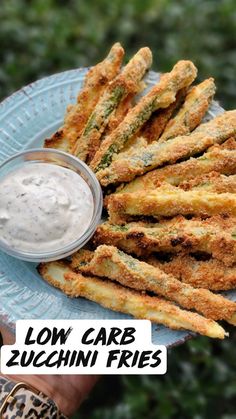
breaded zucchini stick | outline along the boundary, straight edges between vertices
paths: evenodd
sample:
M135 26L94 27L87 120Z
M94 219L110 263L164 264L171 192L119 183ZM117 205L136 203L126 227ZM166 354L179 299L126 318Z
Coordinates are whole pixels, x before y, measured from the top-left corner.
M161 142L165 141L171 138L173 138L179 135L185 135L189 133L195 129L201 122L208 109L213 97L215 93L216 87L213 78L209 78L198 85L192 88L187 95L184 103L175 117L170 120L165 128L163 133L159 140Z
M159 219L163 217L172 217L179 214L183 215L208 216L218 215L236 216L236 194L228 193L219 194L202 190L195 190L185 191L179 188L172 187L168 189L165 185L154 190L142 191L127 193L114 194L109 198L108 209L111 224L123 224L134 216L151 216Z
M150 48L141 48L128 63L120 74L109 84L93 110L81 135L78 139L74 150L74 154L81 159L85 161L88 155L90 161L100 144L100 139L103 132L108 123L112 113L123 99L131 93L136 93L140 86L140 82L146 72L150 67L152 63L152 54Z
M183 102L186 95L186 88L179 90L176 96L176 100L170 105L164 109L160 109L152 114L151 118L147 121L141 130L140 135L144 137L149 144L153 141L157 141L163 132L168 122L172 116L181 105Z
M122 62L124 51L120 43L115 43L112 47L108 55L104 60L93 67L89 70L85 77L83 88L79 93L77 99L77 104L69 106L65 118L63 127L53 134L51 138L45 140L44 147L58 148L64 151L71 152L77 139L81 134L84 127L99 98L102 94L111 80L119 73Z
M236 150L223 149L218 145L211 148L212 149L201 156L197 158L191 158L186 161L154 170L142 176L138 177L123 187L117 190L116 193L131 192L135 192L140 190L155 189L162 181L177 186L183 182L213 171L227 175L231 175L236 174Z
M176 302L186 309L194 309L209 318L216 320L224 319L235 324L236 316L236 303L229 300L220 295L214 294L208 290L200 288L194 288L176 279L173 275L169 275L158 268L136 259L131 256L124 253L115 247L111 246L101 245L95 251L92 260L88 263L80 263L78 269L82 272L108 278L116 281L125 286L142 291L149 291L165 297Z
M205 288L214 291L230 290L236 287L236 265L231 267L227 267L217 259L211 259L206 261L196 260L195 258L188 255L178 255L168 262L160 262L157 257L151 256L144 261L162 270L168 274L171 274L181 281L190 285L196 288Z
M142 147L146 147L148 145L147 140L143 137L137 137L128 142L124 148L119 154L114 156L114 160L117 158L122 158L128 155L129 155L130 152L133 152L138 150Z
M164 74L158 84L151 89L149 93L142 97L136 106L132 108L123 121L102 143L99 149L91 163L91 167L96 171L106 168L111 162L114 155L118 153L122 149L129 139L133 137L150 117L155 110L162 108L166 108L175 101L177 92L181 89L190 85L195 78L197 73L197 70L191 61L179 61L170 73Z
M212 217L204 220L198 219L192 219L188 220L181 216L177 216L169 220L158 223L152 223L138 222L128 223L123 226L113 225L108 222L99 225L93 238L93 242L97 245L102 244L113 245L129 253L139 256L145 256L153 252L165 252L169 253L190 252L204 252L210 254L215 258L229 266L236 263L236 218L223 219L219 216Z
M211 149L215 150L215 147L221 147L221 149L230 150L236 150L236 141L234 137L229 138L227 141L226 141L220 145L216 145L209 149L210 152L211 150Z
M190 189L199 190L203 190L207 192L225 193L227 192L232 193L236 193L236 175L226 176L216 172L212 172L206 175L197 177L193 179L185 181L178 186L185 190L192 190Z
M44 140L44 144L43 147L46 148L51 148L58 149L62 151L70 153L73 142L73 140L71 137L71 142L68 137L69 136L65 136L65 132L64 127L60 127L55 133L53 133L51 137ZM68 130L70 133L70 129L68 126ZM72 108L69 109L72 111ZM71 111L66 111L69 112Z
M105 129L102 136L101 141L115 129L120 124L127 114L129 110L133 107L133 99L135 95L135 93L131 93L123 99L112 113L106 128Z
M145 147L154 140L158 140L159 137L163 131L168 121L174 112L180 105L184 98L186 94L186 89L182 89L177 93L176 100L172 104L165 109L161 109L153 113L150 119L145 123L143 127L138 134L130 139L125 145L120 153L114 155L113 160L118 158L122 158L130 152L138 151L141 147Z
M113 183L127 182L142 174L165 164L171 164L176 162L180 159L185 159L198 153L201 153L214 144L221 143L236 133L236 111L229 111L202 125L190 134L185 136L180 136L169 140L162 143L156 142L150 144L146 147L123 158L115 160L110 166L105 169L98 172L97 177L103 186L107 186Z
M101 305L106 308L116 311L132 315L136 318L150 320L156 323L162 324L173 329L184 329L193 331L209 337L223 339L227 334L221 326L214 321L206 318L198 314L183 310L174 304L157 297L151 297L113 283L109 281L105 281L95 277L85 277L79 273L75 273L69 269L63 262L51 262L39 265L39 272L45 280L61 290L71 297L84 297Z

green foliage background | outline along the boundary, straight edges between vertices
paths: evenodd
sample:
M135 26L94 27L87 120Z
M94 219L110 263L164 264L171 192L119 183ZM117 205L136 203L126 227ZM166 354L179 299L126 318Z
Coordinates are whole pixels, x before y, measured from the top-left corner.
M216 80L218 89L217 97L226 109L236 108L236 89L235 85L236 71L236 4L235 0L93 0L0 0L0 97L4 98L20 87L41 77L75 67L92 65L102 59L112 43L119 40L126 49L126 60L141 46L148 45L154 53L153 69L161 71L169 70L178 59L192 59L199 69L199 80L212 75ZM235 353L236 335L231 328L231 337L222 343L199 337L169 351L168 373L164 376L139 376L103 377L93 392L75 417L79 419L148 419L191 418L195 419L208 418L236 419L236 360Z
M91 65L102 59L112 43L118 40L124 45L128 57L140 47L146 45L150 46L154 54L154 70L167 71L180 58L192 59L199 69L199 79L211 76L216 78L218 89L218 97L227 108L235 106L236 98L235 80L236 62L235 36L236 32L236 5L234 0L96 0L0 0L0 58L1 62L0 79L0 94L2 98L25 84L45 75L80 66Z

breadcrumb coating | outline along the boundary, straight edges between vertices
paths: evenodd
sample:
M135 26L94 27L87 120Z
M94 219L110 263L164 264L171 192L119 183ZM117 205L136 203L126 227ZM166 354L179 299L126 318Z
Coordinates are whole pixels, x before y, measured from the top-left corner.
M101 277L105 277L118 282L122 285L141 291L150 291L176 302L184 308L193 309L201 313L208 318L215 320L226 320L230 322L235 322L236 303L229 300L220 295L215 294L203 288L195 288L178 280L172 275L167 274L162 270L139 260L131 256L126 254L113 246L101 245L95 251L92 259L87 263L79 263L78 270L87 274L92 274Z
M236 288L236 264L230 267L226 267L221 261L212 258L208 260L198 260L189 255L179 255L175 256L168 262L161 262L156 256L152 255L145 259L145 261L150 264L161 269L168 274L174 275L179 280L196 288L205 288L214 291L221 291Z
M194 178L196 179L187 180L181 183L179 187L185 190L192 190L190 189L199 190L203 190L207 192L225 193L229 192L230 193L236 193L236 175L226 176L216 172L209 172L211 173L201 176Z
M136 152L132 153L124 158L113 161L109 167L98 172L97 176L102 186L106 186L123 182L127 182L143 174L163 165L176 163L178 160L188 158L196 154L203 152L211 146L217 143L221 143L231 136L236 134L236 110L226 112L210 121L201 125L189 135L179 136L162 143L158 142L152 143Z
M219 194L202 190L188 190L186 191L176 187L166 187L166 185L162 185L155 190L142 191L127 193L114 194L109 198L108 207L109 219L112 224L124 224L128 221L137 216L151 216L159 219L163 217L173 217L179 214L187 216L200 216L204 217L216 215L229 216L236 216L236 194L230 193L223 193Z
M163 181L176 186L191 179L193 179L213 171L227 175L232 175L236 174L236 148L231 150L222 148L225 143L221 146L218 145L211 148L211 150L205 153L201 157L195 158L191 158L188 160L176 164L170 165L157 169L138 177L124 186L117 189L116 193L133 192L140 190L154 189L159 186ZM234 139L235 147L236 143Z
M156 323L162 324L173 329L185 329L205 335L209 337L223 339L227 334L221 326L214 321L206 318L196 313L180 309L178 306L161 298L153 297L128 289L117 284L94 277L89 276L85 277L80 273L74 273L67 265L62 262L48 262L50 263L40 264L38 269L43 278L52 285L58 288L71 297L83 297L95 302L111 310L133 315L135 318L151 320Z
M111 162L114 155L121 151L124 146L127 142L133 136L142 128L144 124L151 116L154 111L161 108L166 108L175 101L177 92L181 89L190 85L195 78L197 73L197 70L191 61L179 61L170 73L167 73L162 76L159 83L151 89L149 93L142 97L134 108L131 109L121 123L102 143L90 165L93 170L96 171L106 168Z
M186 219L181 216L177 216L167 221L162 220L158 223L136 222L126 224L122 226L109 224L111 223L106 222L98 226L94 236L93 241L96 246L100 244L114 245L126 252L140 256L146 256L154 252L169 253L175 253L203 252L211 255L226 265L230 266L236 263L236 218L232 217L226 219L219 216L210 217L204 220L198 218Z
M185 98L187 92L187 88L182 88L176 95L176 100L166 108L155 111L150 118L144 125L140 131L140 135L146 139L148 144L154 141L157 141L165 129L168 122L173 115L179 108L183 102Z
M117 75L115 79L111 81L99 99L85 126L83 131L76 143L73 153L79 158L86 161L87 157L91 160L99 147L101 137L114 111L122 100L131 93L135 94L139 88L140 82L146 72L150 67L152 63L152 54L150 48L141 48L134 56L124 68L121 73Z
M76 141L81 134L84 127L89 117L97 103L100 97L106 88L108 84L119 72L124 54L124 50L120 44L121 43L115 43L112 47L107 57L100 63L91 68L88 72L85 77L83 88L79 93L77 99L77 103L73 105L69 105L65 116L63 128L62 127L48 139L45 140L44 147L55 148L68 152L72 152Z
M176 116L169 121L164 131L159 140L161 142L162 142L180 135L185 135L189 133L195 129L201 122L208 109L216 90L216 87L213 78L210 78L191 88L185 99L183 106L181 107Z

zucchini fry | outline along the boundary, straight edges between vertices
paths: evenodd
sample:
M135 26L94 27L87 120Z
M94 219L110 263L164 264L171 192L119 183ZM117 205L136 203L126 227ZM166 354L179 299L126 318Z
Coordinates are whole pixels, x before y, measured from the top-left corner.
M163 132L168 122L172 116L181 105L183 102L186 95L186 88L179 90L176 96L176 100L170 105L166 109L161 109L153 113L150 119L148 120L140 131L140 135L144 137L148 143L154 142L152 141L157 141Z
M139 256L146 256L153 252L179 253L200 252L208 253L226 265L230 266L236 263L236 218L223 219L219 216L212 217L205 220L197 219L188 220L180 216L178 216L169 220L158 223L147 223L143 222L133 223L128 223L123 226L115 225L106 222L98 226L93 239L94 245L104 244L113 245L129 253Z
M226 176L220 174L216 172L212 172L208 174L184 182L179 185L179 187L185 190L203 190L207 192L225 193L229 192L230 193L236 193L236 175Z
M73 140L72 139L70 143L68 136L65 136L65 132L64 127L60 127L55 133L53 133L51 137L44 140L44 144L43 147L46 148L51 148L58 149L65 152L70 152L71 150L71 145L73 142ZM72 108L69 109L72 111Z
M216 146L221 147L221 149L230 150L236 150L236 141L234 137L232 137L230 138L222 144L220 145L216 145L212 147L213 151ZM209 151L211 150L210 148Z
M142 127L146 121L150 118L151 114L158 109L167 107L176 100L176 95L179 90L190 85L195 78L197 73L196 69L192 62L188 61L179 61L174 67L172 71L163 75L159 83L151 89L149 93L142 97L136 106L132 108L123 121L102 143L99 149L91 163L91 167L96 171L106 168L111 162L114 154L116 154L122 149L129 139L133 137Z
M121 152L113 157L113 161L114 160L117 158L122 158L128 155L129 155L130 152L133 152L138 150L142 147L147 147L148 144L146 139L143 137L134 137L133 139L129 141ZM111 194L107 194L104 198L103 203L103 207L107 209L110 197L113 195Z
M134 152L138 150L142 147L146 147L148 145L147 140L143 137L136 137L129 141L124 148L119 154L115 155L113 159L116 160L114 159L122 158L130 154L130 152Z
M149 291L165 297L176 302L186 309L193 309L214 320L219 320L223 319L234 323L236 315L236 303L229 300L220 295L214 294L208 290L200 288L195 288L176 279L173 275L169 275L158 268L136 259L131 256L124 253L113 246L102 245L97 248L92 259L88 264L82 262L77 268L82 272L108 278L116 281L125 286L141 291Z
M175 117L169 121L159 141L162 142L175 137L179 135L185 135L189 133L195 129L201 122L208 109L212 99L215 93L216 88L213 78L209 78L198 85L193 87L187 95L185 101L183 105Z
M116 183L127 182L142 174L165 164L174 163L180 159L185 159L198 153L201 153L214 144L221 143L236 133L236 111L228 111L223 114L218 116L212 120L203 124L189 135L176 137L162 143L156 142L150 144L146 147L123 158L115 160L110 166L105 169L98 172L97 177L103 186L107 186L112 183Z
M111 115L110 119L106 128L102 136L101 141L115 129L122 121L133 106L133 99L135 95L134 93L130 93L121 101L117 107L113 112Z
M236 265L231 267L227 267L217 259L211 259L206 261L196 260L195 258L188 255L177 255L169 262L162 263L155 256L151 256L144 261L162 270L168 274L174 275L179 280L196 288L203 288L215 291L229 290L236 287Z
M172 164L181 159L185 159L202 152L214 144L223 142L236 133L236 111L228 111L208 122L203 124L189 135L176 137L162 143L156 142L150 144L146 147L123 158L115 160L110 166L105 169L98 172L97 177L103 186L107 186L113 183L127 182L142 174L165 164Z
M119 43L115 43L112 47L107 57L100 63L91 68L86 75L83 88L79 93L77 99L77 104L69 106L66 114L63 127L53 134L51 138L45 140L44 147L58 148L64 151L71 152L78 137L81 133L93 109L110 81L119 73L122 62L124 51L122 47Z
M120 153L114 155L113 160L117 159L122 158L127 155L131 152L138 151L141 147L145 147L153 141L158 139L164 129L164 128L171 116L182 101L186 93L186 89L181 89L177 94L175 102L171 104L168 108L164 109L160 109L159 111L153 113L151 117L140 131L140 133L130 139L125 145Z
M193 331L209 337L223 339L227 334L219 324L198 314L183 310L174 304L157 297L151 297L110 282L94 277L85 277L79 273L75 273L68 268L63 262L50 262L45 264L40 264L38 269L43 278L48 282L61 290L71 297L84 297L101 305L106 308L116 311L132 315L136 318L150 320L156 323L162 324L173 329L184 329Z
M135 192L140 190L155 189L162 182L166 182L172 185L177 186L182 183L189 180L211 172L213 171L227 175L231 175L236 174L236 150L223 149L218 145L211 148L211 150L206 152L201 157L195 158L191 158L186 161L154 170L142 176L138 177L123 187L117 190L116 193L131 192Z
M81 135L77 141L73 152L76 156L85 161L88 155L90 161L100 144L100 139L108 123L112 113L123 99L131 93L135 94L139 90L140 82L146 72L150 67L152 63L152 54L149 48L141 48L128 63L120 74L109 84L97 103L87 122Z
M113 195L109 198L108 209L111 224L123 224L134 216L152 216L159 219L163 217L172 217L179 214L183 215L208 216L218 215L236 216L236 194L228 193L219 194L202 190L195 190L185 191L179 188L168 188L164 185L155 190L132 192L134 193L122 193Z

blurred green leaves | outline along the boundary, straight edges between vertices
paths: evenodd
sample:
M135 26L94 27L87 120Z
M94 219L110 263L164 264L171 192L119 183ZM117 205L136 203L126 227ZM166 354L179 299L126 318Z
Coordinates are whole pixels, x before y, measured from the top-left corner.
M231 329L230 338L222 342L202 337L198 337L168 351L168 373L163 376L142 376L104 377L75 418L82 419L128 419L191 419L208 419L212 418L235 419L236 405L236 381L235 377L236 365L235 351L236 335L234 329L226 326L227 330Z
M218 97L226 108L236 107L236 91L235 84L236 62L235 37L236 29L236 15L235 0L166 0L115 0L63 0L2 0L0 11L0 40L1 46L0 55L1 61L0 78L1 98L24 85L43 76L79 66L88 66L102 59L113 42L119 40L124 46L127 52L126 61L140 46L149 45L154 53L154 69L167 72L177 60L183 58L192 59L199 68L199 80L211 75L216 78L218 89Z

